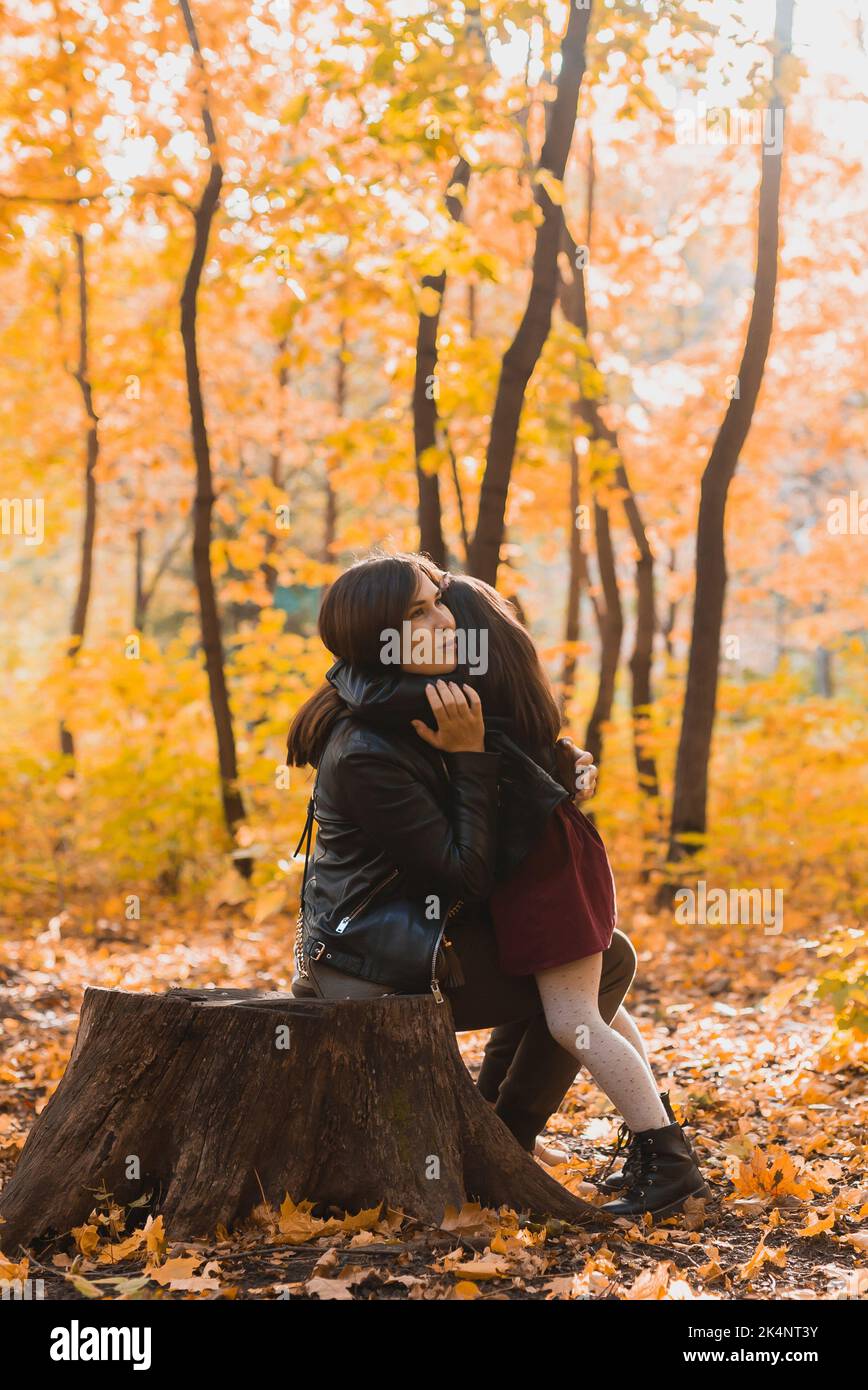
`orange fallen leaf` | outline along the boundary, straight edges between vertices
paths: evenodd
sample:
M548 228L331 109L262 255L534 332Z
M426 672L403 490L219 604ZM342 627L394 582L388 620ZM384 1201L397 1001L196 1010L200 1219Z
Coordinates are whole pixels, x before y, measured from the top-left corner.
M833 1229L835 1222L834 1213L830 1213L826 1218L820 1218L814 1214L810 1214L804 1227L797 1231L796 1236L807 1237L817 1236Z
M349 1284L339 1279L332 1279L316 1277L310 1279L305 1283L304 1288L306 1294L324 1300L337 1300L352 1301L353 1297Z
M82 1254L89 1256L93 1254L99 1245L99 1232L97 1226L86 1224L73 1228L71 1233L75 1240L77 1247Z
M766 1151L757 1146L753 1149L749 1162L739 1161L736 1170L730 1174L737 1196L748 1197L757 1195L778 1197L788 1195L807 1201L814 1192L829 1192L829 1185L824 1180L802 1172L798 1173L793 1159L787 1151L779 1146L772 1145Z
M440 1229L449 1232L459 1232L465 1234L475 1234L484 1233L497 1229L498 1223L497 1214L490 1209L483 1208L477 1203L464 1203L460 1210L448 1204L440 1223Z
M463 1280L454 1286L452 1293L453 1299L470 1300L481 1296L480 1291L475 1283L467 1280Z
M510 1277L511 1272L508 1266L493 1258L481 1257L472 1261L452 1266L450 1272L463 1278L475 1281Z
M749 1283L767 1262L781 1268L786 1267L787 1247L783 1246L773 1250L768 1248L761 1239L755 1251L748 1261L738 1269L738 1278Z
M651 1270L645 1270L640 1274L626 1292L626 1298L630 1300L659 1300L665 1298L668 1292L673 1265L670 1261L661 1261Z
M146 1265L144 1271L149 1278L162 1285L171 1285L174 1280L182 1280L189 1279L202 1263L202 1256L181 1256L166 1260L161 1266Z
M164 1226L162 1214L155 1218L149 1216L143 1228L147 1250L149 1255L158 1259L164 1257L168 1242Z
M0 1282L5 1282L22 1281L26 1279L29 1266L29 1261L26 1256L19 1264L15 1264L5 1259L0 1253Z

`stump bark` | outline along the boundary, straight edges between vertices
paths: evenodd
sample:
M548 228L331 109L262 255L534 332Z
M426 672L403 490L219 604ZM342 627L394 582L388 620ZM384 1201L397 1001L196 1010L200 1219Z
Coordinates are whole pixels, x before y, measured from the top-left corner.
M85 993L74 1050L57 1089L32 1128L12 1177L0 1195L0 1247L8 1258L41 1238L65 1233L85 1220L106 1193L123 1206L151 1193L150 1210L161 1215L172 1238L212 1237L218 1222L230 1228L264 1199L276 1206L286 1195L350 1213L382 1203L427 1222L440 1222L446 1206L472 1201L581 1224L607 1225L599 1210L566 1191L526 1153L480 1095L460 1057L449 1008L424 995L357 1001L307 1001L257 990L173 990L157 996L89 987Z

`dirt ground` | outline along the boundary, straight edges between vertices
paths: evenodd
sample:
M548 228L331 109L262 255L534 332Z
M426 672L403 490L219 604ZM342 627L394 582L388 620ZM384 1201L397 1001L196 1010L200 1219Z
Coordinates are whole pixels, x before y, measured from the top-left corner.
M289 1194L280 1211L259 1208L242 1230L217 1232L211 1241L174 1243L157 1216L107 1205L83 1226L24 1257L6 1249L0 1279L42 1279L45 1298L264 1299L868 1299L865 1040L836 1030L832 1012L815 991L817 941L809 933L786 942L715 928L679 929L636 908L621 917L640 954L639 974L627 1002L643 1033L661 1089L668 1087L712 1189L712 1199L660 1224L622 1221L602 1233L523 1221L512 1212L486 1212L473 1205L447 1213L441 1229L426 1228L394 1211L314 1216L302 1193ZM219 915L176 928L167 909L136 941L124 935L130 925L73 913L25 928L0 919L0 1181L7 1182L30 1127L61 1076L73 1042L84 984L159 990L172 986L243 985L288 990L291 930L286 920L256 926ZM570 1160L551 1171L572 1190L601 1202L591 1183L610 1157L619 1119L585 1072L581 1073L545 1137L568 1151ZM478 1068L486 1034L468 1033L459 1042L471 1072Z

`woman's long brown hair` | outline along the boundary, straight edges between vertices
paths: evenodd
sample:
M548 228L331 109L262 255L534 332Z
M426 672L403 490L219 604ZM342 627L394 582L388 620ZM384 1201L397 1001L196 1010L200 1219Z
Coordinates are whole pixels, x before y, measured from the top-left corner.
M377 672L383 669L380 657L384 629L399 629L423 575L439 586L444 573L425 556L400 553L395 555L375 554L357 562L336 579L325 593L319 613L318 630L325 647L335 656L362 670ZM301 707L292 721L287 743L287 763L294 766L317 765L336 719L346 708L331 683L324 682Z

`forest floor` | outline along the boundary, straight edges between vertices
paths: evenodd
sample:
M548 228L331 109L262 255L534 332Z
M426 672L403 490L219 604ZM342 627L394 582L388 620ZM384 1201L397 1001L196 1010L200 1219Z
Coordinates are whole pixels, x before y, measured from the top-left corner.
M639 951L639 973L627 1002L644 1035L661 1089L667 1088L700 1158L713 1198L661 1224L620 1221L604 1234L524 1223L511 1212L489 1212L469 1204L434 1230L384 1209L325 1224L313 1217L299 1192L278 1211L259 1208L244 1229L203 1242L172 1243L158 1219L114 1207L26 1259L0 1258L0 1279L43 1279L45 1298L274 1299L868 1299L868 1125L864 1039L836 1031L833 1012L815 993L826 926L776 938L757 928L677 927L620 893L622 923ZM110 905L103 917L79 908L23 926L0 917L0 1184L9 1180L29 1129L61 1077L72 1047L84 985L159 991L169 987L246 986L289 991L293 926L285 917L257 922L241 911L204 906L193 922L164 905L149 923L127 923ZM589 1181L607 1163L619 1122L611 1106L583 1071L549 1127L548 1138L570 1151L570 1161L551 1172L589 1200L604 1201ZM466 1033L459 1042L471 1072L479 1066L486 1033Z

